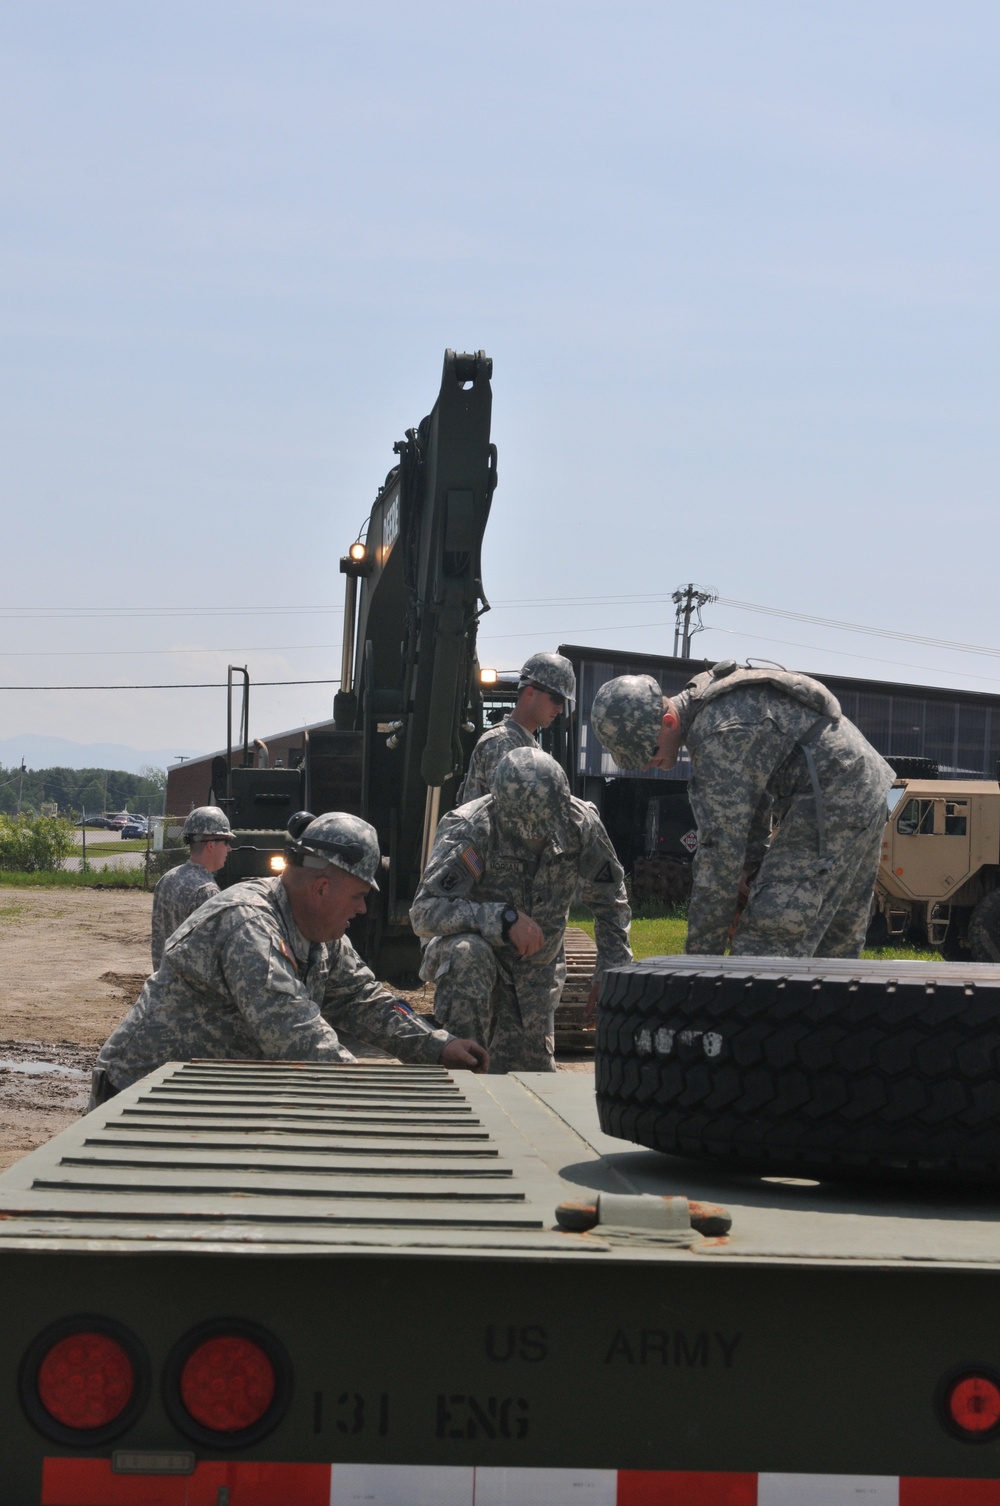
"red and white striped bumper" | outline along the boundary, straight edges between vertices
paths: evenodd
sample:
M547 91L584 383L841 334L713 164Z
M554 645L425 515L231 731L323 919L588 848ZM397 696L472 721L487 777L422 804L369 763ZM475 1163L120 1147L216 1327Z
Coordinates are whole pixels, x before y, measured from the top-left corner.
M820 1474L633 1471L342 1464L335 1465L202 1461L190 1475L113 1474L109 1460L50 1458L44 1461L40 1506L217 1506L221 1500L229 1506L1000 1506L1000 1479L928 1478Z

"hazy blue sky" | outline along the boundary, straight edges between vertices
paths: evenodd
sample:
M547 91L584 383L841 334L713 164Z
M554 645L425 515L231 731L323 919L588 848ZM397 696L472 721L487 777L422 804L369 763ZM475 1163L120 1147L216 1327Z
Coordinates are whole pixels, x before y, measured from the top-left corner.
M709 656L767 655L800 667L1000 690L997 527L999 12L995 3L779 0L463 4L10 0L0 10L0 484L3 508L0 679L5 686L220 679L228 662L248 662L255 680L338 674L342 584L336 567L393 458L391 445L433 402L445 346L491 353L500 480L485 548L484 660L506 668L561 640L669 652L673 588L686 579L715 586L727 600L998 649L997 655L953 652L717 605L698 647ZM178 750L216 746L225 732L219 691L47 693L0 691L0 736L31 732ZM254 731L265 733L328 714L331 687L258 691Z

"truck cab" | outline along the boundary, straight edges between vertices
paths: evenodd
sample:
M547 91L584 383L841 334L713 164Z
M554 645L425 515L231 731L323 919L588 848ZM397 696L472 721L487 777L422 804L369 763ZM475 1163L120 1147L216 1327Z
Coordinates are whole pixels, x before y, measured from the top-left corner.
M875 905L889 939L907 938L917 945L925 943L955 957L996 960L989 956L977 957L970 939L970 925L978 905L996 891L1000 874L1000 784L992 780L953 780L905 778L897 780L889 794L889 809L876 888Z

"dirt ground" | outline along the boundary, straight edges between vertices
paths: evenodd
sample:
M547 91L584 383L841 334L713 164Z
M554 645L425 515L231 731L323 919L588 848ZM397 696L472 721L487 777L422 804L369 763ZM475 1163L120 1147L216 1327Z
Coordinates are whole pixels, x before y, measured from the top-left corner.
M8 1166L70 1124L84 1111L89 1093L90 1072L99 1047L135 1001L149 970L151 895L135 890L22 890L0 887L0 1168ZM418 1012L430 1012L433 991L426 988L405 995ZM585 1060L559 1064L563 1070L590 1070Z

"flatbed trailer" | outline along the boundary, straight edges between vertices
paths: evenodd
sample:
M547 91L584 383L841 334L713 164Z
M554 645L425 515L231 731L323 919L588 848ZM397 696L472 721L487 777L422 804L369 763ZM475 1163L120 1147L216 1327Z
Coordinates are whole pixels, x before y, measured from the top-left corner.
M599 1130L590 1072L477 1077L430 1067L215 1062L166 1065L0 1175L0 1273L7 1302L0 1359L2 1502L66 1506L342 1506L516 1506L983 1506L1000 1501L1000 1420L990 1412L1000 1381L1000 1235L997 1192L775 1177L688 1161L632 1146ZM729 1235L699 1234L685 1202L726 1205L733 1222ZM602 1222L576 1233L557 1224L559 1204L598 1202Z

